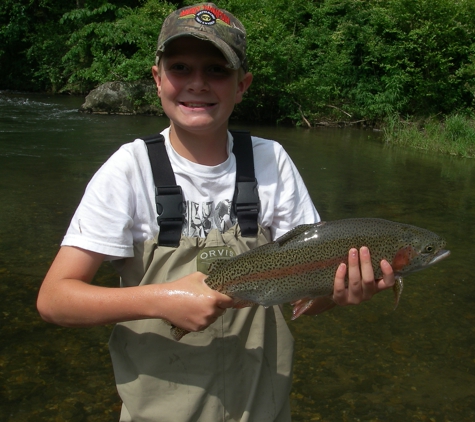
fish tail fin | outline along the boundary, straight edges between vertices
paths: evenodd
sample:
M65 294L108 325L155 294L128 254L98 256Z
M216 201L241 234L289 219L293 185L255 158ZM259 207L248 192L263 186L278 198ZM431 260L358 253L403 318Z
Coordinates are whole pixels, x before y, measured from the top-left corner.
M395 302L394 311L397 308L401 297L404 285L403 284L403 278L401 277L396 277L395 283L393 287Z

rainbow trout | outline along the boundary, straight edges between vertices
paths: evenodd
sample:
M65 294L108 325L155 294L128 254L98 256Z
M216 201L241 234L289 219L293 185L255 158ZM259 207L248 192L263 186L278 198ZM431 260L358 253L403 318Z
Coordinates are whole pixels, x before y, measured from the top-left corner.
M397 307L403 284L402 277L408 274L428 267L449 256L450 251L444 249L447 242L436 234L423 228L376 218L354 218L307 225L301 225L274 241L229 259L217 261L213 264L209 276L206 280L208 286L235 299L235 309L258 304L266 307L274 305L304 300L300 306L294 307L292 320L296 318L308 309L316 297L332 295L335 273L340 263L346 263L349 249L367 246L370 251L375 278L382 278L380 263L383 258L391 264L396 277L394 289ZM188 332L173 326L172 333L175 339L179 339Z

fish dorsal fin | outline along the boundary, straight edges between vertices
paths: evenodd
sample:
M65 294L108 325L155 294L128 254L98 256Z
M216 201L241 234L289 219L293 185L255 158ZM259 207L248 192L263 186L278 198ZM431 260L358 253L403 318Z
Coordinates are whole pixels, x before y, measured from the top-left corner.
M275 243L276 243L280 246L284 245L295 238L296 237L314 227L317 226L325 224L325 222L319 222L321 223L313 224L305 224L297 226L277 239L276 239Z

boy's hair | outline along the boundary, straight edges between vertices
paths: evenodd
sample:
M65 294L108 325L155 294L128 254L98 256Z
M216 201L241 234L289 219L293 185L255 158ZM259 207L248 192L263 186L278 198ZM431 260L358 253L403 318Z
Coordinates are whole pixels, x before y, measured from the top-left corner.
M221 51L228 62L228 66L232 69L238 69L243 68L246 73L248 70L248 65L246 55L246 32L244 27L240 21L230 13L225 10L219 8L212 3L202 3L195 5L182 8L170 14L164 21L158 40L156 55L156 64L158 65L161 57L168 43L174 39L184 36L191 36L211 42Z

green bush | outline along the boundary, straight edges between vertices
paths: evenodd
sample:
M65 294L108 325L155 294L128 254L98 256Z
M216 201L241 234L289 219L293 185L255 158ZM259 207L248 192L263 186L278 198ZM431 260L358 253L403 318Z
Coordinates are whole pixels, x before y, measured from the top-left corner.
M0 5L0 89L30 90L34 91L43 89L54 90L53 86L61 83L61 67L57 65L61 60L62 55L66 53L65 43L68 38L69 27L58 25L58 21L65 12L74 8L76 4L74 0L67 0L60 2L52 0L1 0Z
M388 117L386 123L384 131L385 143L411 147L433 152L455 155L467 158L475 158L475 122L472 118L457 113L453 113L442 119L437 119L433 117L428 118L414 122L401 119L398 115L394 114Z

